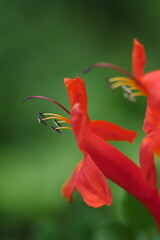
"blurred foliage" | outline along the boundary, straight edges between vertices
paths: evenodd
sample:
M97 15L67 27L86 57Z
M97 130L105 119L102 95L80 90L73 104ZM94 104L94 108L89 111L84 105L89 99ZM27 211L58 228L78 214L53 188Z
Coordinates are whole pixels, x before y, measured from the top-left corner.
M68 107L69 105L65 89L63 85L63 77L81 76L86 82L89 101L89 112L92 119L102 119L111 121L129 129L134 129L138 131L139 135L134 145L119 143L113 144L138 163L138 149L143 136L142 127L145 109L145 98L139 98L136 103L129 102L122 97L122 92L119 88L114 94L107 89L103 80L108 76L118 76L115 71L107 69L97 69L86 75L82 74L82 69L91 64L100 61L107 61L120 65L131 72L131 60L132 41L134 37L138 38L145 46L147 54L147 60L146 71L159 68L160 56L160 48L159 44L160 34L160 17L159 12L160 4L159 0L151 1L133 1L103 0L75 1L71 0L49 1L36 0L32 1L16 0L0 0L0 13L1 17L0 26L1 31L0 46L1 99L0 104L1 110L0 139L1 143L0 150L1 154L0 167L0 239L9 240L28 239L39 240L56 239L60 240L66 239L83 240L87 239L98 240L108 239L112 240L121 239L155 240L159 239L155 226L151 217L139 203L114 184L110 183L113 192L114 200L112 206L95 209L85 206L77 192L75 196L75 200L70 206L60 194L60 188L82 156L77 147L71 131L64 130L60 135L38 124L36 117L38 112L48 111L61 114L62 110L50 103L40 100L35 100L22 104L24 98L33 95L41 95L53 98Z

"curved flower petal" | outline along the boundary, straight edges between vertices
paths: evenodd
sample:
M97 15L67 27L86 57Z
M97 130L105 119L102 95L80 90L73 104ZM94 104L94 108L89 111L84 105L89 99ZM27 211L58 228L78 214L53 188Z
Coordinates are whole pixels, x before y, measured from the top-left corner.
M80 103L83 110L87 111L87 97L85 85L82 79L78 77L77 77L74 79L66 78L64 79L64 83L67 89L68 93L68 95L71 107L72 108L75 103Z
M90 124L91 130L100 137L105 140L110 140L114 141L114 140L118 141L119 140L123 141L127 141L131 143L132 143L135 138L137 135L138 134L134 131L125 129L117 125L110 122L98 120L93 120L95 121L91 121Z
M80 193L83 199L88 205L97 208L95 207L100 207L104 205L110 205L112 201L112 197L109 186L108 185L104 176L97 166L93 162L88 154L86 154L84 158L84 161L77 178L76 187Z
M148 134L156 130L157 126L159 125L158 121L160 116L159 117L159 112L155 110L155 107L153 103L151 102L153 101L148 100L147 108L146 110L144 122L143 127L143 129L146 134Z
M157 128L153 138L152 140L153 144L152 142L153 146L153 152L160 157L160 133L159 135L160 131L160 127L158 128Z
M62 189L62 193L64 197L68 199L69 202L73 201L72 200L72 195L74 191L76 188L77 177L81 168L81 167L83 163L83 159L82 162L81 160L75 169L71 176L63 186Z
M144 71L144 67L146 60L145 52L144 49L143 45L139 43L135 38L134 40L134 44L132 54L132 71L135 77L137 78L141 78L143 75Z
M160 96L159 92L160 86L160 70L154 70L156 71L152 71L145 74L143 80L144 86L146 90L148 98L152 104L153 106L151 107L155 107L158 108L159 111L160 101Z
M96 207L100 207L104 205L110 205L112 201L112 196L109 187L103 174L93 162L87 153L84 158L78 165L74 171L72 175L64 185L62 189L63 194L68 200L70 203L72 200L72 195L75 189L77 189L80 193L83 199L89 206Z
M73 131L79 147L82 152L84 152L84 144L83 140L86 128L87 125L88 127L89 122L86 114L81 107L82 106L78 103L75 103L73 107L71 113L71 123Z
M155 165L154 161L153 144L153 136L150 136L153 134L149 134L151 135L147 135L143 140L140 149L140 163L143 176L145 181L150 187L155 188L156 188L157 182L156 168Z

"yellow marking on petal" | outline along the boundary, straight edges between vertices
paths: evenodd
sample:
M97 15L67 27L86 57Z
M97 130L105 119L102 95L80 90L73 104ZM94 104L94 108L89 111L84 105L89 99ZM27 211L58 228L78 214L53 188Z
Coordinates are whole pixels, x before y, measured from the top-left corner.
M73 129L70 127L56 127L58 128L54 128L57 129Z

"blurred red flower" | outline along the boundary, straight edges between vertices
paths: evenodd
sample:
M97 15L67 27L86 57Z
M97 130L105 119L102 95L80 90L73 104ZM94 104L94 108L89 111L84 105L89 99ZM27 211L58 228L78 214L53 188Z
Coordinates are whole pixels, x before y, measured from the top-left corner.
M145 52L143 45L135 39L134 40L132 55L132 69L133 75L129 73L125 70L118 66L110 63L98 63L91 66L84 71L87 72L96 67L105 67L114 69L126 75L129 78L123 77L116 77L108 79L108 81L113 89L122 86L125 92L125 96L132 100L137 96L144 95L147 97L147 108L144 123L143 129L146 135L142 142L140 149L140 164L142 172L144 179L149 186L156 189L157 181L157 176L155 164L154 159L154 154L160 155L160 95L159 91L160 87L160 70L157 70L146 73L144 73L144 68L146 60Z

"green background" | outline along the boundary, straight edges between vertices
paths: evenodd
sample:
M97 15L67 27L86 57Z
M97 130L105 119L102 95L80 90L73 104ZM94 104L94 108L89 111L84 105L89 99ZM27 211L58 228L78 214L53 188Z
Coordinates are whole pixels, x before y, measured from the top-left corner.
M42 240L73 240L100 240L133 239L142 240L159 239L156 228L152 218L142 205L113 183L109 182L113 195L113 206L96 209L86 206L78 193L74 193L74 200L71 205L61 196L61 187L71 173L82 156L76 144L72 131L66 129L60 134L55 133L47 127L38 124L37 117L39 112L49 112L64 114L64 112L55 105L49 102L36 99L23 104L22 99L34 95L40 95L52 98L69 108L66 90L63 84L63 78L79 76L85 80L87 88L89 107L89 112L91 119L101 119L111 121L126 128L136 130L139 134L133 146L123 142L117 142L113 144L137 163L139 146L144 135L142 130L146 101L143 97L139 97L136 103L130 102L122 96L122 89L117 89L114 93L107 89L104 79L108 77L118 76L120 74L111 69L96 69L86 75L81 72L85 67L97 62L111 62L119 65L131 72L131 53L134 37L144 44L147 54L146 72L160 67L160 16L159 12L160 4L158 0L152 1L146 0L138 1L98 0L86 1L62 0L58 1L40 0L29 1L19 0L0 0L0 62L0 69L1 79L0 83L1 99L0 104L1 114L0 131L1 137L0 156L0 239L9 240L25 239Z

